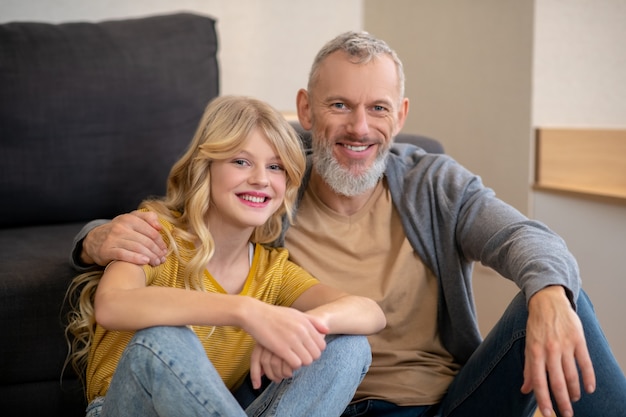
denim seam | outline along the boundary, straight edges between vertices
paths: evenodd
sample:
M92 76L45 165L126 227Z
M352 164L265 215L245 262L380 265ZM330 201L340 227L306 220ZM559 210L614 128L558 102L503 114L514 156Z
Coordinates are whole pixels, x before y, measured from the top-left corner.
M270 393L266 391L260 395L263 396L263 400L255 411L254 417L258 417L264 415L265 412L270 409L270 405L274 404L274 406L266 417L275 416L276 414L276 409L286 391L286 386L290 385L293 379L292 378L288 378L275 385L271 388L274 392L270 394Z

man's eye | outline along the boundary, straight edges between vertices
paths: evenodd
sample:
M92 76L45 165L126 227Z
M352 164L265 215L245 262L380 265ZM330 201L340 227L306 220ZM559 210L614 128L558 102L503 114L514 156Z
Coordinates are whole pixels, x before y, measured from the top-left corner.
M333 103L333 105L332 106L337 109L345 109L346 107L344 103Z
M379 112L385 111L387 110L386 107L378 105L373 107L374 111Z

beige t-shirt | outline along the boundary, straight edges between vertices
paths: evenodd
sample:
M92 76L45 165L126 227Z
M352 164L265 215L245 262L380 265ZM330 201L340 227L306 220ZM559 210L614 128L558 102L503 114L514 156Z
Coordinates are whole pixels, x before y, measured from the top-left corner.
M377 334L369 337L374 360L355 396L355 401L366 399L381 399L400 405L427 405L439 402L460 367L441 344L436 325L438 285L436 278L413 250L405 235L398 212L393 205L386 181L381 181L365 206L356 214L349 216L340 215L323 204L308 188L300 204L294 226L289 229L286 238L286 245L293 260L323 282L351 293L372 298L377 301L386 314L387 327Z

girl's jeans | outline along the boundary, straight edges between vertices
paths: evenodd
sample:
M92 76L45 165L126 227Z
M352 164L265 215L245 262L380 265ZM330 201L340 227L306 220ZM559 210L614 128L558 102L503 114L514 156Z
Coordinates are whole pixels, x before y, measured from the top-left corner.
M92 401L87 408L87 417L106 416L122 417L127 416L222 416L226 417L249 416L291 416L324 417L339 416L348 404L371 363L370 346L365 336L327 336L327 346L320 358L311 365L300 368L293 377L278 383L272 383L244 410L226 386L208 358L199 340L191 330L185 327L152 327L137 332L127 347L119 363L106 396Z
M524 295L518 294L484 341L465 364L453 382L440 404L420 407L400 407L384 401L369 400L350 405L342 417L372 416L381 417L416 417L425 416L448 417L531 417L536 409L536 402L533 394L525 395L520 392L523 381L523 374L527 310ZM592 304L586 294L582 290L577 303L577 312L583 324L587 345L593 364L596 377L596 391L592 394L582 393L582 398L573 405L574 417L600 416L626 417L626 379L610 348L597 320ZM554 408L559 416L556 403Z

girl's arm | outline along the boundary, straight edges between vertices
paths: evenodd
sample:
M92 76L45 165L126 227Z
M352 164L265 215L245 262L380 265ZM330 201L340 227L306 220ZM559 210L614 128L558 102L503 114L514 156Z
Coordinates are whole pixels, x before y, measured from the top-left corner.
M360 334L367 335L376 333L384 328L386 324L386 318L381 308L374 300L364 297L352 295L324 284L317 284L308 289L293 303L292 307L318 318L325 324L330 334Z
M245 308L243 298L220 294L216 294L166 287L146 286L146 278L142 267L127 262L114 262L107 267L96 290L94 308L96 321L105 328L115 330L136 330L157 325L227 325L238 326L241 309Z
M325 346L318 322L314 317L291 308L270 305L250 297L235 295L219 294L166 287L146 286L146 278L142 267L124 262L116 262L109 265L103 275L96 291L94 305L96 321L105 328L112 330L135 330L158 325L180 326L184 325L233 326L241 328L247 332L260 344L265 346L295 369L303 365L307 365L318 358Z

